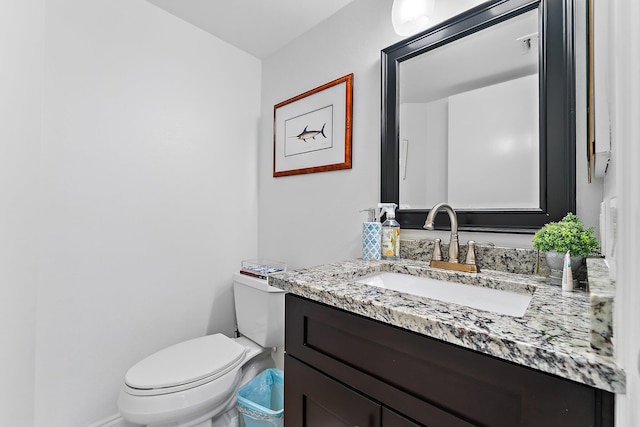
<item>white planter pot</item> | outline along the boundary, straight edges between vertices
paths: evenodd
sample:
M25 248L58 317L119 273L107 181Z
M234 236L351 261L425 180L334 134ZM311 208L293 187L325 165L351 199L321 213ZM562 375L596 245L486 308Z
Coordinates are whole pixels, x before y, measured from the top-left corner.
M546 261L551 271L551 272L547 280L548 283L556 285L562 285L562 276L564 263L565 253L559 253L555 251L547 251L545 254ZM574 278L578 268L581 266L584 261L584 257L580 256L571 256L571 267Z

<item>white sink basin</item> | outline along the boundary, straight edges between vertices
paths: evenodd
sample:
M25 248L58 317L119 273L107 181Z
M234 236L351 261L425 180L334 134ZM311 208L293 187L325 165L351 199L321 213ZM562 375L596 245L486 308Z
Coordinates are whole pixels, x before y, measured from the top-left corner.
M356 282L418 296L461 305L509 316L520 317L524 315L533 295L521 294L513 292L451 282L399 273L383 272L360 278Z

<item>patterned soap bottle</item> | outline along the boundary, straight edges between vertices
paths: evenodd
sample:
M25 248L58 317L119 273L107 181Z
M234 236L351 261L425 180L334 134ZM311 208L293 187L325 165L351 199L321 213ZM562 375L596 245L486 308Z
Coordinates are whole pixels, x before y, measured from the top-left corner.
M362 224L362 258L366 260L375 259L381 259L381 226L376 217L376 208L369 208L360 212L367 212L368 216L367 221Z

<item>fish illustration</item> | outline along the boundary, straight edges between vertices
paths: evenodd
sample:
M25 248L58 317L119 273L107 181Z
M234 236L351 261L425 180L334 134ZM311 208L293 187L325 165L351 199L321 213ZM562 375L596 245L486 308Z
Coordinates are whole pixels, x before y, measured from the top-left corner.
M313 139L319 134L320 134L325 138L327 138L325 134L324 133L324 129L326 125L326 123L323 125L321 130L308 130L308 124L301 133L295 136L296 137L301 140L305 141L310 138Z

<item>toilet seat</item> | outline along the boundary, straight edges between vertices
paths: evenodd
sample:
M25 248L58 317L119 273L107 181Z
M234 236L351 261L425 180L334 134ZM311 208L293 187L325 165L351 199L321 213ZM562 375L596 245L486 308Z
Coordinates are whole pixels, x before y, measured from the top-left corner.
M194 388L218 379L228 374L231 384L235 378L238 370L244 361L248 349L222 334L215 334L183 342L166 348L144 359L132 367L125 375L125 389L128 394L146 396L173 393Z

